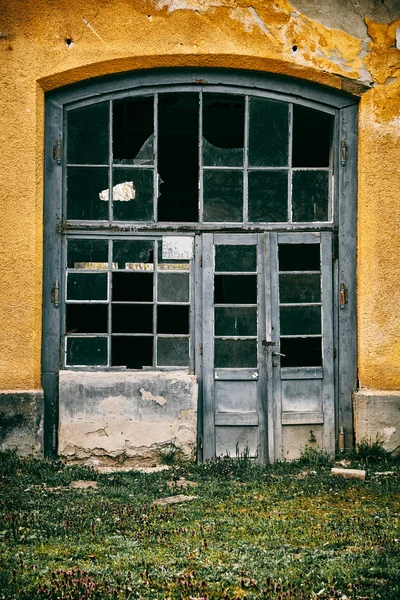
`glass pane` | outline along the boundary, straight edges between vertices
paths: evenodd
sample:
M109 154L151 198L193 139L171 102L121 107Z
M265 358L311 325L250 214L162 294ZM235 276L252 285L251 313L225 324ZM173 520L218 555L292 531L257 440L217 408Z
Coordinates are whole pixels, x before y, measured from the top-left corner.
M103 337L88 337L84 338L72 337L66 339L67 346L66 359L66 364L70 366L107 366L107 338Z
M266 172L264 171L254 172L249 172L248 179L248 220L251 222L286 222L288 219L288 175L287 171Z
M157 358L158 366L178 366L187 367L189 364L189 338L166 338L158 337L157 344Z
M329 185L329 175L328 171L294 171L292 183L292 205L293 221L299 222L316 221L325 221L329 220L328 211Z
M157 305L157 331L161 334L189 334L189 306L165 305Z
M67 172L67 219L80 220L108 220L109 203L108 202L108 168L68 167Z
M279 271L307 271L320 270L320 249L319 244L279 244Z
M67 268L84 269L108 269L108 242L105 240L92 240L68 239Z
M243 166L244 144L244 97L240 96L213 94L203 94L203 139L202 143L203 159L204 166Z
M214 280L214 304L257 304L257 275L215 275Z
M329 167L331 136L333 121L333 116L322 113L305 107L293 105L293 134L292 167Z
M139 369L145 366L153 366L153 336L113 336L111 343L111 362L112 366L125 366L132 369Z
M153 221L154 182L153 169L133 169L113 168L113 219L125 221Z
M199 108L199 97L197 93L175 93L173 94L160 94L158 105L158 162L159 182L158 221L198 222L198 168Z
M67 274L67 300L107 300L107 273L91 274L93 273L71 273L73 272Z
M232 222L243 222L243 173L240 171L231 171L219 170L217 171L203 171L203 221L210 222L219 222L223 221Z
M114 272L112 275L112 301L145 301L153 302L153 273L120 273Z
M227 272L231 271L236 272L255 272L257 269L257 247L254 245L215 245L215 272Z
M322 366L322 342L321 338L281 338L280 350L285 356L281 358L281 367L287 367L318 366Z
M286 103L257 98L250 98L249 148L249 166L288 166L288 161L289 129L288 106Z
M158 301L163 302L189 302L189 275L182 273L160 273L158 277Z
M142 165L145 164L153 164L154 160L154 98L151 96L146 98L132 99L113 102L113 163Z
M214 359L215 368L257 368L257 339L236 340L228 339L229 340L219 339L215 339L214 352L215 350L215 361Z
M284 307L280 306L280 327L281 335L296 335L319 334L321 333L321 306L286 306Z
M69 164L107 164L109 155L109 105L108 102L97 104L68 111L67 122L67 133L68 137L67 160Z
M158 243L158 265L157 267L159 271L190 271L190 260L181 260L163 259L162 254L162 243L160 240Z
M96 304L66 304L66 330L67 334L76 333L108 333L108 305Z
M153 333L153 304L112 304L112 333Z
M150 241L113 241L113 268L140 271L153 271L154 265L154 242Z
M279 277L279 287L280 303L287 303L320 302L321 298L320 274L281 274Z
M257 307L215 307L215 336L253 336L257 335Z

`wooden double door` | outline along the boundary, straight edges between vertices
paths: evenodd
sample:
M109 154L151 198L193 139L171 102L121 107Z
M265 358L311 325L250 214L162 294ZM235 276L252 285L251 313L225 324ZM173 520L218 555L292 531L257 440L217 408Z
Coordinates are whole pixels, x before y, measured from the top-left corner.
M203 460L223 455L252 457L262 462L296 457L307 446L333 453L335 448L334 334L333 320L332 232L266 233L232 234L204 233L202 239L202 401L203 418L202 443Z

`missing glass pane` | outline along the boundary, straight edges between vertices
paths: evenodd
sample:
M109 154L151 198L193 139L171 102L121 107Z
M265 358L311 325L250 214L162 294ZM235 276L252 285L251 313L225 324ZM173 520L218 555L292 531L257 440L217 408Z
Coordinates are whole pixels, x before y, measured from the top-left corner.
M96 304L67 304L66 309L66 330L67 334L72 333L108 333L108 305Z
M279 244L279 271L320 271L320 248L319 244Z
M67 218L74 220L108 220L109 202L101 199L100 196L104 190L108 190L108 168L88 167L67 167Z
M146 366L153 366L153 336L113 336L111 344L111 362L112 366L124 366L133 369L140 369Z
M158 164L159 180L158 221L198 222L198 144L199 98L198 94L188 93L180 94L160 94L158 105Z
M293 221L298 222L306 222L325 221L329 220L328 210L329 190L329 171L294 171L292 175L292 213Z
M289 127L288 106L286 103L258 98L250 98L249 102L250 110L249 137L249 166L288 166Z
M113 241L113 263L117 269L121 269L143 271L152 271L154 267L154 242L150 241Z
M215 275L214 292L214 300L215 304L257 304L257 276L249 275Z
M281 335L294 335L321 334L321 306L280 306L280 329Z
M244 97L224 94L203 94L203 164L206 166L243 166L244 140Z
M257 307L215 307L215 336L253 336L257 335Z
M68 240L67 263L67 268L84 269L108 269L108 244L107 240L73 239Z
M189 367L189 338L168 338L158 337L157 344L157 358L158 366L168 366Z
M219 171L203 171L203 221L210 222L220 222L224 221L231 222L243 222L243 173L239 171L217 170Z
M124 221L153 221L154 185L154 177L152 169L132 169L113 168L113 219Z
M153 273L122 273L114 272L112 275L112 301L144 301L153 302Z
M105 102L85 107L72 110L67 112L67 134L68 138L67 151L67 160L69 164L108 164L109 141L109 103Z
M67 276L67 300L107 300L107 273L74 273L70 272Z
M189 302L189 275L182 273L160 273L158 277L158 302Z
M113 102L113 157L114 163L131 164L139 165L148 164L153 164L154 160L154 99L152 96L146 98L123 100Z
M293 167L328 167L330 160L330 151L332 132L333 116L301 106L293 105L293 139L292 162Z
M87 337L83 338L75 337L66 338L66 364L69 366L107 366L107 352L108 340L104 337Z
M157 305L157 330L159 334L189 334L189 306L165 305Z
M254 245L218 245L215 246L215 272L228 272L232 271L237 272L255 272L257 269L257 247Z
M281 359L281 367L291 367L322 366L322 342L321 338L282 338L280 346L280 352L285 355Z
M321 298L321 293L320 274L279 274L279 294L281 303L292 303L315 302L320 302Z
M153 304L113 304L112 309L112 333L153 333Z
M228 339L215 339L214 350L215 355L214 362L216 368L257 368L257 340L255 339L236 340Z
M287 171L266 172L264 171L251 171L248 176L248 220L251 222L286 222L288 219L288 175Z

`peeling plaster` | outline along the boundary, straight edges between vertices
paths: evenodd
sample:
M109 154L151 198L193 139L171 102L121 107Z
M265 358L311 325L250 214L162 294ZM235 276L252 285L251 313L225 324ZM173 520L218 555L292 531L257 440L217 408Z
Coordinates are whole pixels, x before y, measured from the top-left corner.
M152 393L141 388L139 391L140 391L141 395L144 400L154 401L155 402L161 406L165 405L167 401L163 396L154 396Z

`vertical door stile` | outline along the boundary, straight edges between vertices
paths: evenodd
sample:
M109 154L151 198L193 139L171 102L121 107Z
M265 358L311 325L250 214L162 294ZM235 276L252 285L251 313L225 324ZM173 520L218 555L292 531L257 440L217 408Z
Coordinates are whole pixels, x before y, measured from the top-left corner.
M203 341L202 297L202 268L201 264L202 258L202 240L200 235L195 235L195 258L193 268L194 272L193 297L193 308L194 334L191 346L191 351L194 355L190 362L194 362L194 373L197 374L198 396L197 441L198 439L197 456L197 461L203 461L203 446L204 432L203 428L204 416L204 407L201 401L203 397L203 370L202 365L203 357L200 351L200 345Z
M323 436L323 447L326 453L334 454L335 448L334 380L333 336L333 309L332 296L333 292L332 271L332 234L329 232L321 232L321 247L322 305L323 317L322 321L323 341L323 361L324 369L323 392L323 413L324 417Z
M263 340L271 340L271 334L270 330L271 326L266 295L266 291L269 268L269 251L268 234L259 234L257 264L258 262L258 364L259 380L258 384L259 420L259 437L258 460L260 464L265 464L268 456L267 440L268 432L268 425L267 410L269 402L268 395L268 369L271 362L268 347L261 344Z
M271 365L270 372L272 371L271 378L268 388L268 416L269 436L270 460L274 461L282 459L282 428L281 424L282 420L281 386L280 369L280 359L270 359ZM279 299L278 292L279 288L278 243L278 234L274 232L270 234L269 273L270 271L270 303L271 325L271 341L275 343L271 348L270 354L272 355L274 351L280 352L279 325Z
M203 460L207 460L215 457L215 430L214 387L214 362L213 325L214 321L213 308L213 292L214 288L213 275L214 247L213 249L213 234L207 233L203 235L203 262L202 266L203 274L202 299L203 317L202 337L203 349L203 432L204 437L203 442Z

